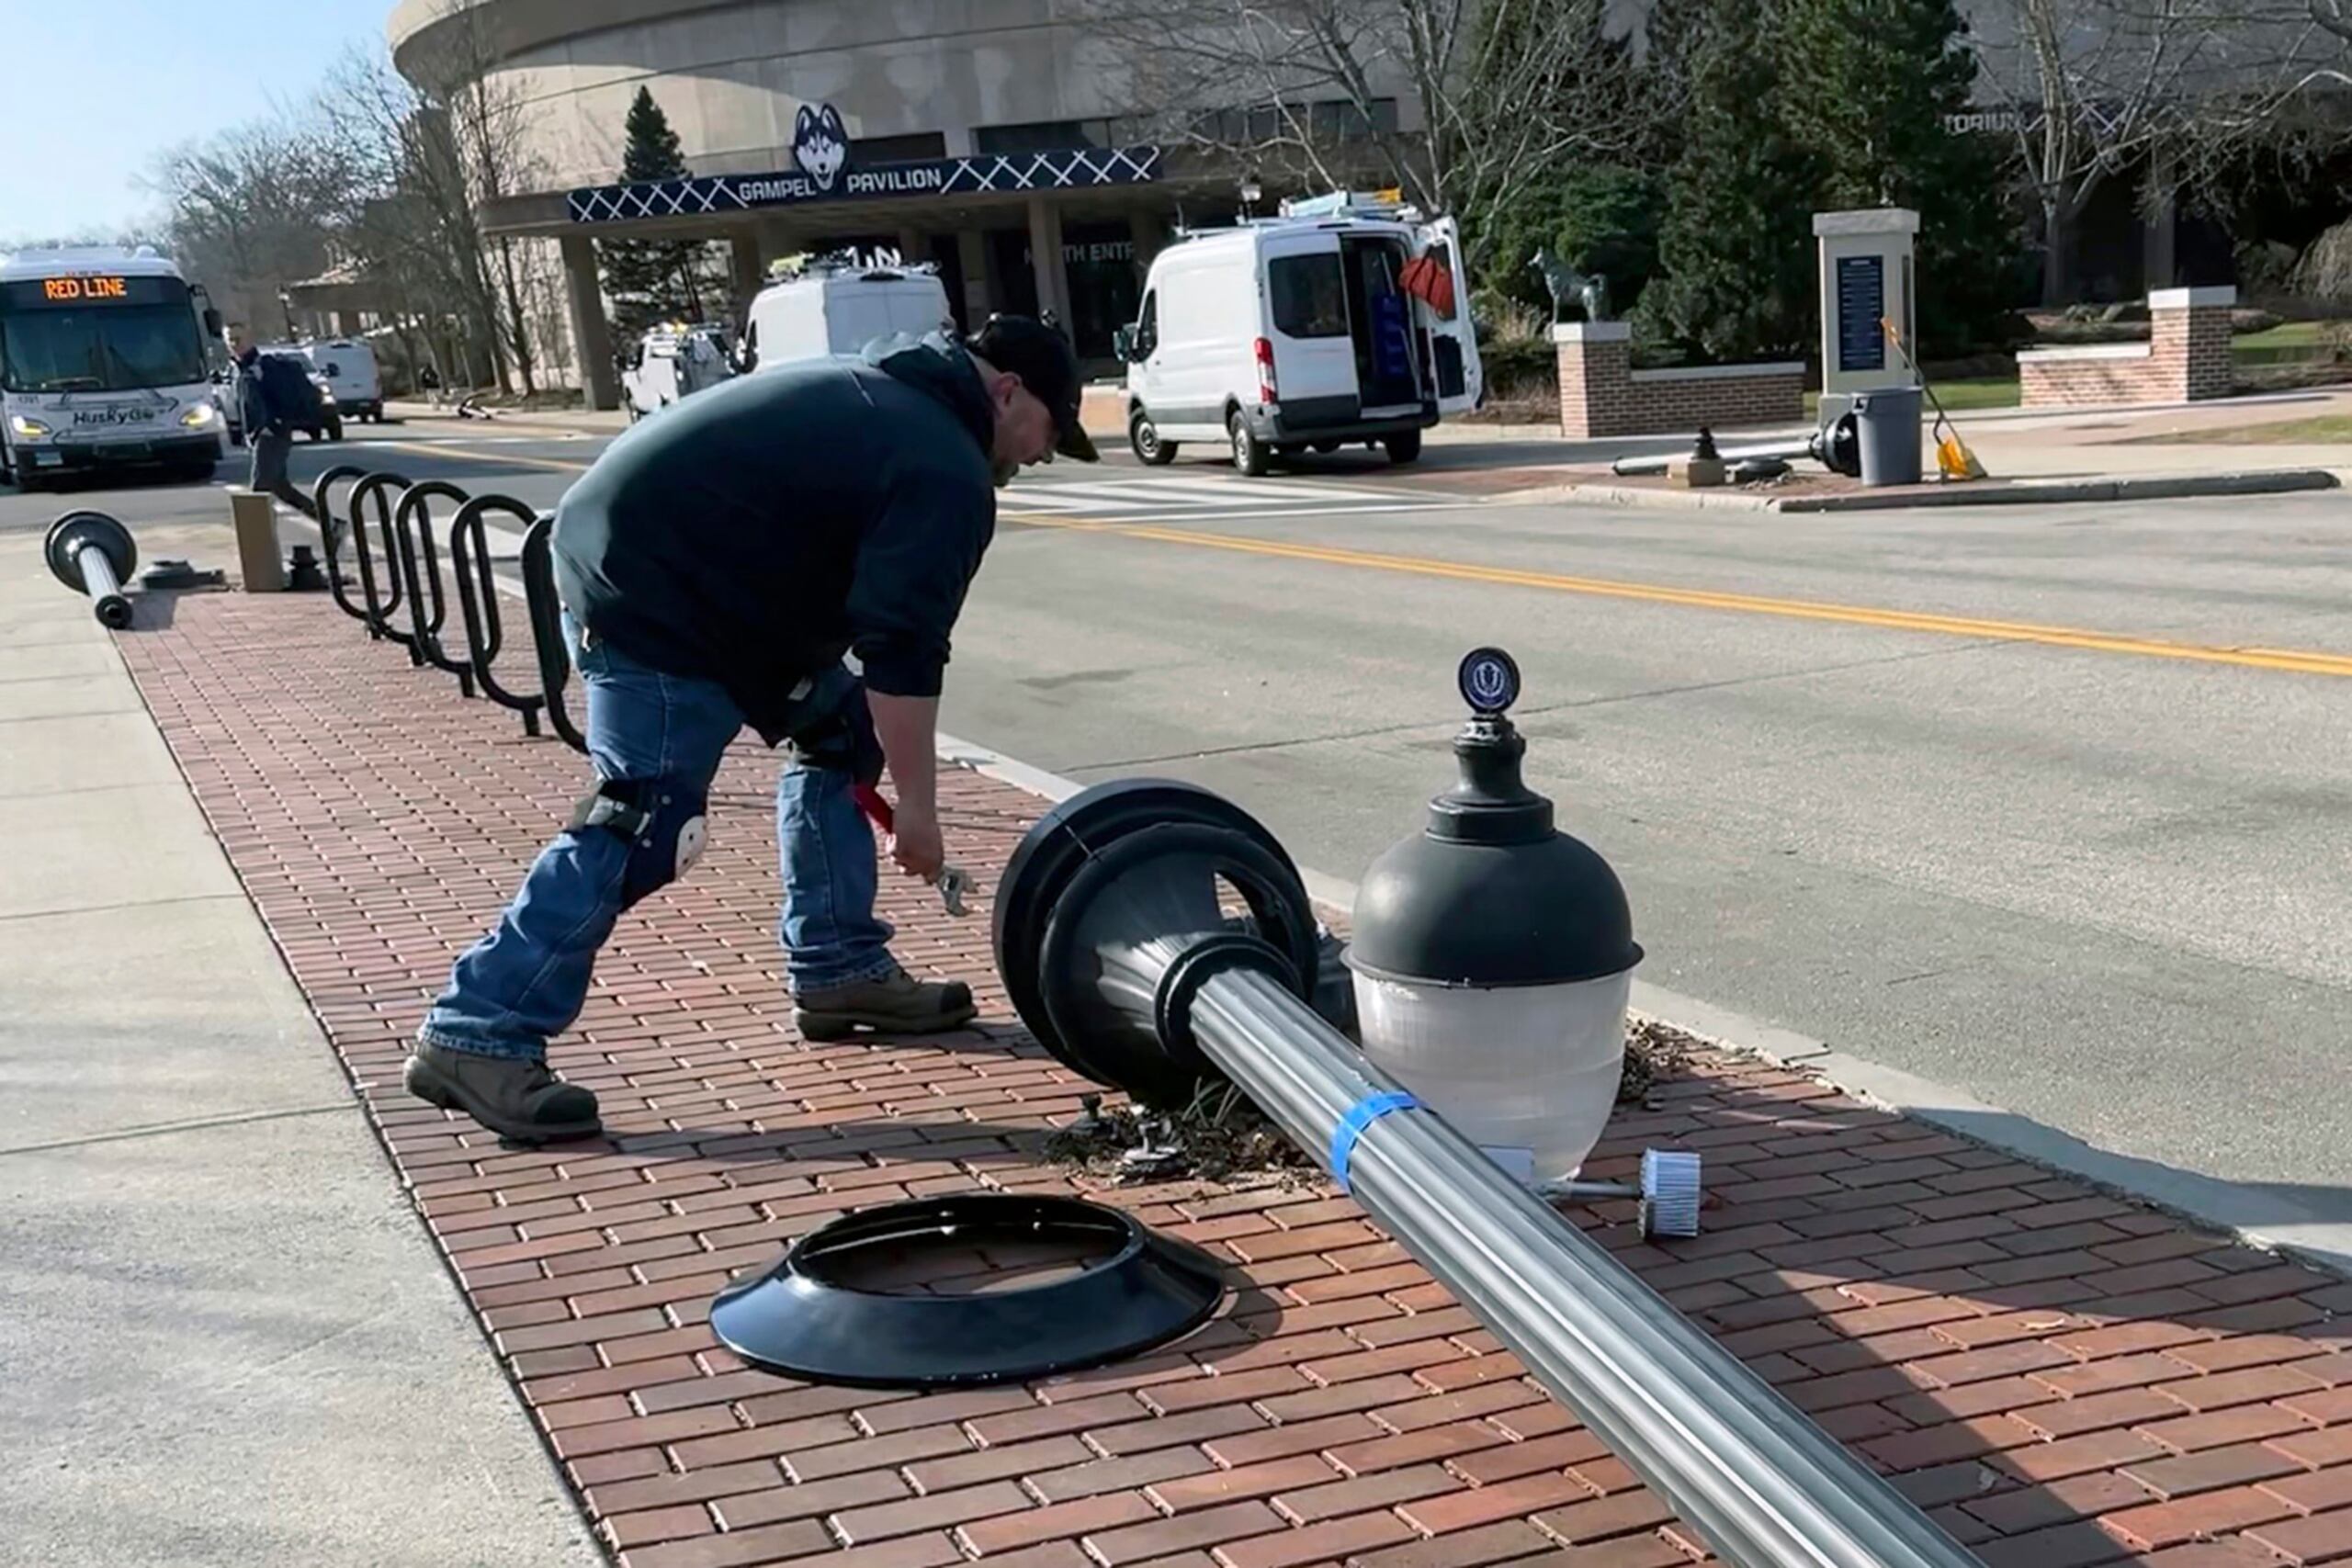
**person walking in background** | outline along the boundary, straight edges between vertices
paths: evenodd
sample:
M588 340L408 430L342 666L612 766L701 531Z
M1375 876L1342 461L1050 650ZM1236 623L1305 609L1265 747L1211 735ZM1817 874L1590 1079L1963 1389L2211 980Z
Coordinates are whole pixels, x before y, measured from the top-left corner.
M311 501L291 483L287 472L295 425L316 423L319 395L300 363L282 355L263 355L239 327L230 329L231 353L237 370L236 392L243 426L252 456L249 489L271 495L316 522L319 514Z

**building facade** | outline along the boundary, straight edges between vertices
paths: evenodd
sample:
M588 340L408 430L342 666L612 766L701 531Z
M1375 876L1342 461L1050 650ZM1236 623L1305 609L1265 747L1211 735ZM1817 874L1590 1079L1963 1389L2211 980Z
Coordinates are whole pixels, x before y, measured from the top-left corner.
M414 81L482 80L514 104L528 190L492 205L490 231L536 241L560 254L575 362L596 407L616 404L610 336L595 275L594 241L657 238L719 240L730 245L737 318L776 257L838 249L885 250L936 266L960 319L972 322L992 310L1054 313L1086 359L1107 360L1113 329L1131 319L1149 257L1182 221L1228 221L1240 197L1237 175L1158 143L1130 116L1137 87L1120 48L1078 15L1087 0L401 0L388 24L396 65ZM628 108L640 88L649 90L679 136L691 179L633 186L617 185Z

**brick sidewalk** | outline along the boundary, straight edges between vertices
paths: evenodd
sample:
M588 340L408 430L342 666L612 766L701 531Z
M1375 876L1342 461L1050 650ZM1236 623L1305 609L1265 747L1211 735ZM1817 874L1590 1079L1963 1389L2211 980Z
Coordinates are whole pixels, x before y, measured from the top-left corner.
M1271 1568L1343 1560L1375 1568L1466 1568L1545 1557L1594 1568L1685 1564L1705 1551L1440 1287L1329 1188L1235 1190L1193 1181L1088 1192L1231 1258L1236 1292L1224 1316L1172 1351L1032 1387L925 1396L806 1386L741 1367L704 1322L711 1292L807 1229L859 1204L974 1188L1078 1190L1037 1156L1042 1130L1076 1113L1081 1089L1013 1023L990 964L984 913L956 922L901 882L885 893L906 962L974 982L980 1026L938 1042L808 1046L793 1035L775 952L770 757L739 749L715 790L713 847L693 875L626 919L559 1067L603 1097L607 1140L522 1153L405 1097L397 1079L405 1041L456 951L483 930L583 784L582 760L363 635L318 597L195 594L117 639L198 797L355 1081L422 1213L598 1529L633 1568L767 1562L827 1553L835 1568L927 1568L978 1558L995 1568ZM1741 1058L1713 1057L1612 1124L1591 1174L1623 1173L1645 1142L1703 1149L1713 1207L1702 1239L1646 1247L1616 1209L1575 1213L1625 1260L1995 1564L2041 1568L2138 1560L2191 1568L2352 1557L2352 1289ZM990 880L1039 803L984 778L943 781L949 838Z

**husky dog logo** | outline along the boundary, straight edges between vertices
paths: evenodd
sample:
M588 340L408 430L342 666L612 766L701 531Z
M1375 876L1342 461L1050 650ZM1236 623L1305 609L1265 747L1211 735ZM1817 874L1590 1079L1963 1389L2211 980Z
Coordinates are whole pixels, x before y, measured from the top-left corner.
M843 122L834 107L828 103L817 109L803 105L797 113L793 147L797 166L810 178L820 191L831 192L845 162L849 140Z

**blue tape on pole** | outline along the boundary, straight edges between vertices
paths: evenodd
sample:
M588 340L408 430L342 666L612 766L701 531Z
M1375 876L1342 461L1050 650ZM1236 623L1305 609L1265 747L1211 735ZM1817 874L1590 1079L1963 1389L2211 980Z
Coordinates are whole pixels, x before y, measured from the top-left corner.
M1356 1103L1343 1115L1334 1132L1329 1151L1329 1167L1342 1192L1351 1190L1349 1168L1353 1148L1366 1128L1374 1122L1391 1111L1418 1107L1419 1102L1409 1092L1389 1091L1372 1095Z

